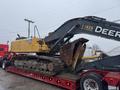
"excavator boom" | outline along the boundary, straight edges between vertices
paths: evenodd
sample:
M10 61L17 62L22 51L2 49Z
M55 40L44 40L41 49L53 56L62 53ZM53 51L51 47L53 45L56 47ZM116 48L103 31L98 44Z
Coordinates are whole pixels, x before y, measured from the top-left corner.
M50 34L50 35L45 38L45 42L54 44L57 40L59 40L66 32L67 34L67 35L63 37L65 38L69 38L70 36L74 36L76 34L82 34L80 33L90 34L95 36L99 36L104 38L111 39L118 41L120 41L120 24L112 22L107 21L106 19L93 16L87 16L89 17L78 18L72 19L66 22L56 30ZM74 26L74 30L72 30L72 31L68 33L68 31L72 29Z

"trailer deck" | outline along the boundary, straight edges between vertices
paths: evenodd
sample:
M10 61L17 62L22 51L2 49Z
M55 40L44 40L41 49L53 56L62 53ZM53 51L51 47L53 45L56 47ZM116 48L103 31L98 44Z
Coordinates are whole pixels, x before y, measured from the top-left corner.
M45 82L46 83L47 83L58 86L59 87L64 88L70 90L75 90L79 89L79 85L77 84L79 84L79 80L80 78L78 76L67 73L62 74L55 76L49 76L42 74L38 72L35 72L26 70L12 66L8 66L10 67L6 68L6 71L9 72L16 74L18 74L22 76L28 77L34 79Z

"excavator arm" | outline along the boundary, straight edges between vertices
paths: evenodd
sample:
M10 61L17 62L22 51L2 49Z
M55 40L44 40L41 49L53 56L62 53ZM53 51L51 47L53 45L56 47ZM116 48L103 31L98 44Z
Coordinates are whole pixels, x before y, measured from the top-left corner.
M46 43L47 42L51 42L56 40L60 40L58 39L61 38L64 34L69 33L65 36L67 37L71 35L79 34L83 33L90 34L97 36L103 37L104 38L116 40L116 41L120 41L120 24L112 22L110 22L105 19L93 16L87 16L89 17L77 18L73 19L66 22L56 30L50 34L50 35L45 38ZM69 30L73 28L74 27L76 28L72 31L68 33Z
M98 36L108 39L117 40L115 41L120 41L120 24L112 22L107 21L106 19L93 16L87 16L89 17L78 18L72 19L66 22L56 30L49 35L50 36L45 37L45 39L44 39L46 43L47 43L50 48L51 46L51 53L52 51L56 52L60 50L57 50L67 41L69 41L74 35L83 33L88 34L95 35L93 36Z

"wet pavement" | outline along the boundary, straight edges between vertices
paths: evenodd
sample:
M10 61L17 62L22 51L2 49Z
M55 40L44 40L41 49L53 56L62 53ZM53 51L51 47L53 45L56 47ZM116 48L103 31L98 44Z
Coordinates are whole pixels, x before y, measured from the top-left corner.
M58 87L48 84L35 80L21 76L10 73L9 73L5 71L0 68L0 90L63 90L65 89L56 88Z

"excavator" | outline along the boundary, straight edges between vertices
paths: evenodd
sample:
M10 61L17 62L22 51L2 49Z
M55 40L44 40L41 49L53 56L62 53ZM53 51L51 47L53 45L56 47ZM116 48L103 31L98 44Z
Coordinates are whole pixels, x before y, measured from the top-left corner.
M26 37L21 37L19 34L15 41L12 41L11 43L11 47L10 52L11 52L15 53L12 58L11 61L13 62L12 65L26 70L35 71L42 73L46 75L54 75L64 72L78 73L82 70L92 68L115 70L117 69L118 71L120 60L120 56L109 57L109 58L106 57L100 60L88 63L83 63L84 61L82 58L84 54L86 48L86 44L89 40L85 38L80 38L71 42L70 41L76 34L80 34L85 33L83 34L88 34L104 38L113 40L120 41L120 24L108 21L106 19L94 16L85 16L87 17L76 18L66 21L66 22L53 32L49 33L49 35L44 38L38 38L35 36L34 36L30 38ZM113 62L114 63L109 63L109 62Z

